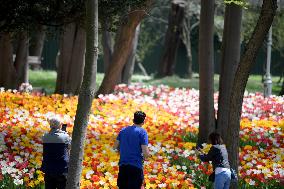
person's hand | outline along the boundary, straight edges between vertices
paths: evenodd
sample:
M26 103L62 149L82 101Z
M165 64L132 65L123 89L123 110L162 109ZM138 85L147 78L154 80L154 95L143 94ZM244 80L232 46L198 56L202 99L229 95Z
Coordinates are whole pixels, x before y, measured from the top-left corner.
M195 151L196 155L200 155L202 153L197 149L195 149Z

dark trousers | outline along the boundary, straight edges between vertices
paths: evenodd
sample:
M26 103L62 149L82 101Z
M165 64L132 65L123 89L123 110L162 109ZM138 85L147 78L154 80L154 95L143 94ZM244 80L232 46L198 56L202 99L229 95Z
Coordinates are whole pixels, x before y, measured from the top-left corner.
M120 166L119 167L119 172L117 182L119 189L141 189L141 188L144 178L143 170L134 166L130 165L122 165Z
M45 189L65 189L66 185L66 180L67 182L66 176L62 175L51 175L45 174L44 178L45 184Z

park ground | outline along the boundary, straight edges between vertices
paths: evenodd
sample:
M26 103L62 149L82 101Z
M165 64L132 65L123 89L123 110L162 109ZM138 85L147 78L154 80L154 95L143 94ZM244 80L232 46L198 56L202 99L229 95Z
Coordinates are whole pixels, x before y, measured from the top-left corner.
M177 76L168 77L160 79L156 79L151 76L146 76L135 74L132 78L132 82L141 82L147 85L154 85L156 86L162 84L167 85L171 87L177 87L192 88L199 89L199 81L198 74L194 74L192 79L181 78ZM33 87L41 87L45 89L49 94L54 92L56 81L56 71L34 71L30 70L30 82ZM261 75L250 75L247 85L246 90L249 92L263 92L263 88L262 77ZM279 76L272 76L273 86L272 93L276 95L280 92L281 88L281 84L282 83L278 84ZM214 87L215 91L219 91L218 90L219 75L214 75ZM97 88L101 84L104 74L98 72L97 77Z

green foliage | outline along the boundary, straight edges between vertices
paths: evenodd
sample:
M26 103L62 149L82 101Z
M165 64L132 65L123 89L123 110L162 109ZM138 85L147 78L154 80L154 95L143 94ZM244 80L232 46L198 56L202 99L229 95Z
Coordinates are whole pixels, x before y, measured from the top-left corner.
M272 45L273 49L279 51L281 54L283 58L284 56L284 21L283 23L284 17L284 10L280 10L276 15L274 19L274 21L272 27L273 41ZM257 22L259 13L258 15L259 10L251 8L244 11L243 28L243 38L245 43L247 43L250 37Z
M19 0L6 0L1 2L0 7L0 31L5 31L26 30L39 24L56 26L66 23L72 22L81 18L84 8L84 0L67 0L63 1L59 0L31 0L27 1Z
M197 143L198 139L198 135L195 133L190 132L188 133L187 134L182 136L183 141L188 142L190 142Z
M210 175L206 175L202 170L198 168L199 164L197 164L196 159L196 157L192 157L192 161L188 158L183 157L179 156L175 156L175 151L172 155L173 157L170 164L182 166L186 166L187 168L186 170L187 176L191 178L193 182L194 187L198 188L202 188L204 187L208 188L212 188L213 184L208 180L208 176ZM203 166L205 170L208 170L208 166L201 165Z
M140 30L139 41L137 51L137 56L141 62L145 59L144 58L148 56L158 43L162 43L166 32L168 21L167 19L168 17L170 6L170 1L168 0L162 0L164 1L158 0L160 1L156 1L154 5L149 14L145 17L146 18L142 21Z
M279 180L270 180L267 182L261 182L257 181L255 185L251 185L247 183L244 179L243 179L239 181L239 188L244 189L256 189L254 188L261 189L279 189L283 188L279 182Z
M54 26L61 26L65 24L73 22L82 23L85 15L85 0L31 0L27 1L19 0L7 0L1 1L0 8L0 31L4 31L27 30L36 26L39 24L43 25ZM99 0L99 18L101 21L101 25L104 26L106 22L111 28L115 28L126 16L129 12L134 11L145 11L145 4L146 0Z
M284 10L281 10L281 12L277 12L276 16L274 20L272 28L273 34L273 48L280 52L281 56L284 57L284 21L283 23L284 17Z
M123 22L126 21L127 17L128 14L133 11L147 11L145 5L146 7L146 1L148 0L99 0L99 19L102 27L107 29L108 30L112 31L116 31L118 26Z
M137 53L140 61L143 62L145 58L154 50L157 44L163 44L167 29L168 25L168 20L171 7L171 0L156 0L153 7L149 13L142 22L140 31L138 47ZM192 24L198 23L200 12L200 0L188 0L189 6L189 12L187 12L187 16L189 16ZM193 30L198 32L198 27L194 27L197 29Z
M248 1L246 0L224 0L224 3L227 4L231 4L232 3L240 6L244 8L247 8L248 4Z

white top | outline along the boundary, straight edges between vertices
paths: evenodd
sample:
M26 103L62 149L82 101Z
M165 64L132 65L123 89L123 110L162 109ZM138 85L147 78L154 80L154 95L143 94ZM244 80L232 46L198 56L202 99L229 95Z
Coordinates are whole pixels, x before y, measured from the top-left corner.
M215 175L216 175L222 172L226 171L230 171L230 169L228 168L220 167L216 167L215 171Z

